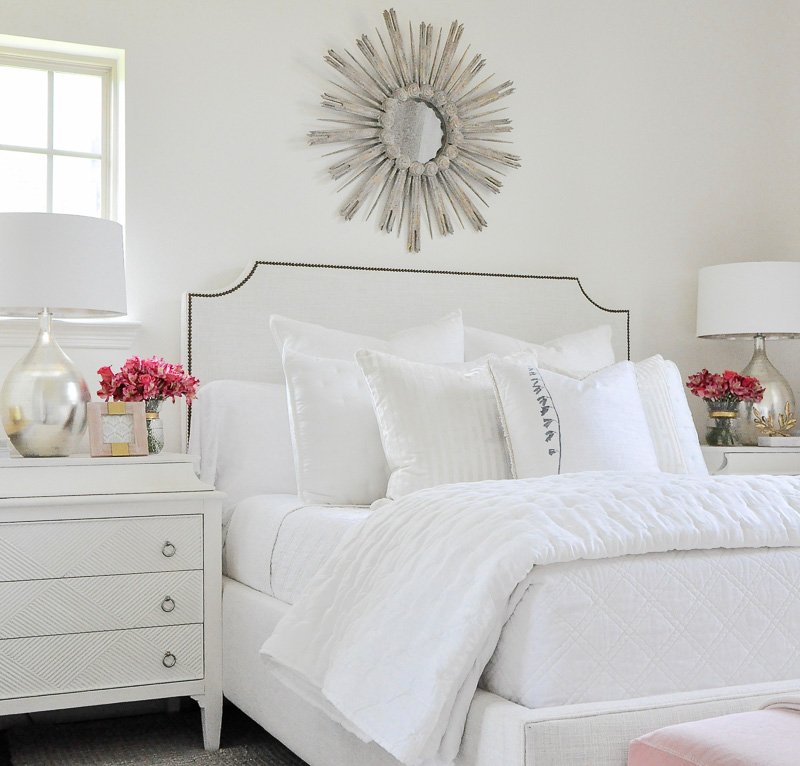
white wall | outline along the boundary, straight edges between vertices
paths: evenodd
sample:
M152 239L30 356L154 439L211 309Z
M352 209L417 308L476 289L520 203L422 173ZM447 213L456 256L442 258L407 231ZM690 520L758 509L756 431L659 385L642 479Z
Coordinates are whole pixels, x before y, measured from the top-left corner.
M342 199L324 173L323 150L306 146L305 133L317 126L319 96L333 72L321 59L327 48L354 50L354 38L379 26L385 3L253 0L0 0L0 33L124 48L126 52L127 155L126 232L131 315L144 324L131 353L179 359L180 295L185 290L215 289L231 281L248 261L258 258L349 264L492 270L579 276L590 295L604 305L632 309L634 358L659 352L676 359L685 375L703 366L741 368L749 358L748 344L696 340L693 333L697 270L703 265L740 260L800 258L800 46L800 5L792 0L461 0L409 0L396 8L403 22L465 23L465 40L488 59L487 70L514 81L517 91L507 102L514 122L514 151L523 157L523 169L509 172L503 192L491 200L488 229L424 243L422 255L406 254L403 241L377 232L373 223L344 222L336 215ZM788 341L771 354L800 391L800 348ZM122 363L127 352L73 352L91 382L100 363ZM170 412L169 448L178 447L177 416ZM0 376L21 350L0 353ZM769 285L754 286L754 300L769 300Z

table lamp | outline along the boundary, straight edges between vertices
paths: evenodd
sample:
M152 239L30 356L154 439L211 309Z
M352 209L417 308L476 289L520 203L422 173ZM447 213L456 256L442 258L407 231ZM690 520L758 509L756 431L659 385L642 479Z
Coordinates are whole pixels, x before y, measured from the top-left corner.
M119 316L126 314L126 299L122 228L117 222L91 217L43 213L0 213L0 316L39 317L39 333L34 345L9 373L0 392L0 412L3 426L15 448L25 457L68 456L77 446L86 428L89 391L80 372L53 337L52 322L53 317L84 318Z
M787 408L796 415L794 394L786 379L770 362L766 354L766 340L800 338L800 262L763 261L727 264L703 268L699 271L697 313L697 337L727 339L754 338L754 356L740 373L757 378L765 389L763 401L755 406L766 420L771 416L776 426ZM748 423L742 430L742 443L756 444L758 434L752 417L748 417Z

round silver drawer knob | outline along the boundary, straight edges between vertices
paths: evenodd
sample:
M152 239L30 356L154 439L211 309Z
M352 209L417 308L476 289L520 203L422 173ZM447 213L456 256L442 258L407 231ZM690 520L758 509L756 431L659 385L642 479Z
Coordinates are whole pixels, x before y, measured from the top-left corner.
M164 598L161 604L161 607L164 612L170 612L174 610L176 605L173 599L169 596Z
M173 544L166 540L162 548L162 554L166 557L170 557L174 556L176 552L176 548Z
M175 655L170 652L166 652L162 660L162 664L167 668L171 668L174 667L177 661Z

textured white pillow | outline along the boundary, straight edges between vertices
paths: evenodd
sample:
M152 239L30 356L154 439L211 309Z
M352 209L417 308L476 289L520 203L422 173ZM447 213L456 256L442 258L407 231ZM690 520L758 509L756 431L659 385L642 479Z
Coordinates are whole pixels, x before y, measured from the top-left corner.
M616 360L611 340L612 335L611 326L603 325L586 331L563 336L540 345L520 340L504 335L471 327L464 327L465 341L465 359L470 360L491 354L505 357L519 352L532 351L536 353L539 361L539 366L548 369L578 371L588 374L613 364Z
M678 437L681 443L689 474L700 475L708 475L708 469L700 446L698 434L691 413L687 399L686 390L678 367L672 361L664 360L664 366Z
M232 380L218 380L202 386L192 407L192 422L189 452L200 456L200 479L226 493L224 509L232 508L240 499L261 494L297 494L295 472L287 404L286 387L282 384L271 384Z
M392 336L388 341L338 331L277 316L271 317L270 327L283 352L298 494L305 503L343 505L367 505L385 496L389 473L368 388L354 358L355 352L361 348L389 349L398 355L444 363L463 360L463 329L460 310L430 324L405 330Z
M286 349L282 358L286 378L298 495L306 504L368 505L385 495L389 473L368 388L355 361L313 357Z
M276 315L270 316L270 328L279 349L296 351L313 356L353 361L355 352L364 348L397 355L412 360L437 364L464 361L464 332L460 309L456 310L429 324L402 330L385 340L337 330Z
M624 471L658 471L659 467L638 387L633 363L623 362L606 368L582 380L578 380L529 365L501 360L489 362L510 458L512 474L516 479L585 471L613 470Z
M355 354L372 395L384 451L391 471L386 496L395 499L422 488L451 483L510 478L509 466L493 388L485 362L478 361L459 365L439 366L407 361L391 355L362 350Z
M679 437L668 384L664 360L659 354L634 364L636 379L660 470L664 472L679 474L686 474L690 473L683 447Z

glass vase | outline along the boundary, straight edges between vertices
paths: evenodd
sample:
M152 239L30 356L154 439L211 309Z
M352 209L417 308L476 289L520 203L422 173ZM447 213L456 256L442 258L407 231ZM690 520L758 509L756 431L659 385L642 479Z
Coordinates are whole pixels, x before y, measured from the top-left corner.
M160 409L164 399L147 399L145 403L146 422L148 443L148 453L155 454L162 452L164 445L164 433L163 424L160 417Z
M738 446L739 442L739 411L722 409L718 406L709 405L709 420L706 432L706 441L709 446L727 447Z

